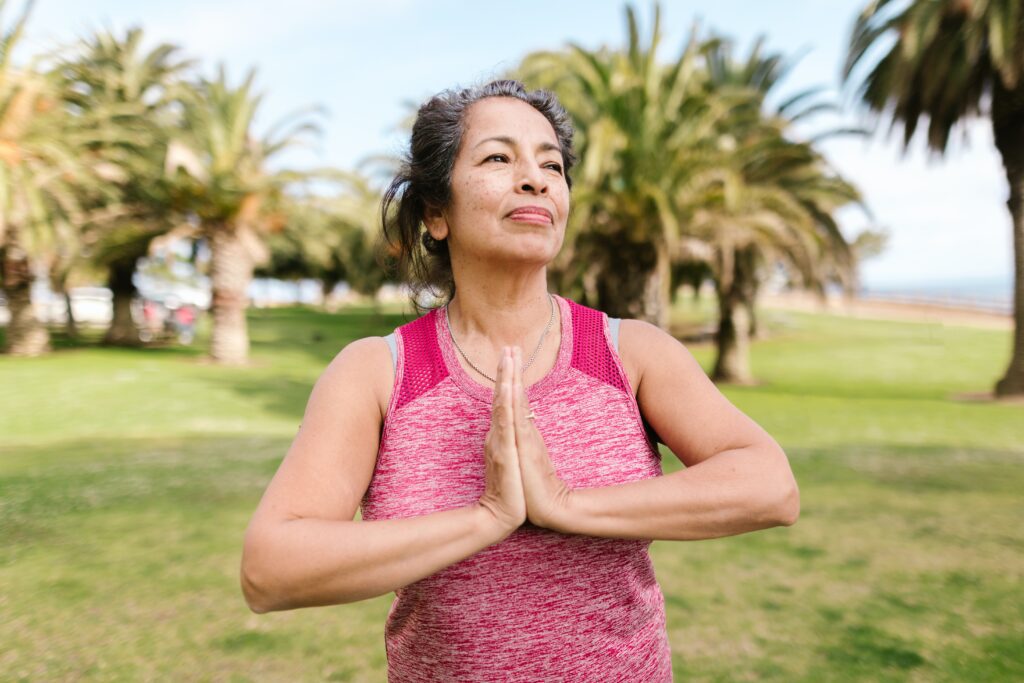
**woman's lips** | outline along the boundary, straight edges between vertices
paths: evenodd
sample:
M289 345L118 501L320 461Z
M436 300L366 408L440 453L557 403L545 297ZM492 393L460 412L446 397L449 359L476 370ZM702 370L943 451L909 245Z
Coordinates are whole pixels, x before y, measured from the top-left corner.
M508 218L520 222L524 222L540 224L549 224L553 222L550 212L540 207L528 207L526 208L518 209L508 214Z

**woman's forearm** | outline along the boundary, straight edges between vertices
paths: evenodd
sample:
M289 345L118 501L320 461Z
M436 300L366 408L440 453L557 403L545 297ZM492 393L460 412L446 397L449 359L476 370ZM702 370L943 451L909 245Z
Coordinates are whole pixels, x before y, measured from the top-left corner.
M679 540L692 540L722 537L795 522L799 512L799 492L784 453L778 448L750 447L721 452L696 465L664 476L609 487L573 489L561 514L549 526L559 532L617 538Z
M424 578L505 538L510 531L502 529L493 514L480 504L403 519L363 521L343 521L302 518L252 526L246 535L242 564L242 584L247 603L255 613L352 602L382 595Z

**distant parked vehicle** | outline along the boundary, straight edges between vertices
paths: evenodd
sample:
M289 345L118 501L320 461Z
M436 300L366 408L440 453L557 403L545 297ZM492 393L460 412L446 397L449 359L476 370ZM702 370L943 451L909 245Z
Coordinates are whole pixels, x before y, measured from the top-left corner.
M72 288L68 291L73 316L77 324L101 326L109 325L112 318L112 292L104 287L83 286ZM67 302L63 295L51 291L47 290L34 292L34 303L37 314L41 321L52 324L64 324L67 319Z

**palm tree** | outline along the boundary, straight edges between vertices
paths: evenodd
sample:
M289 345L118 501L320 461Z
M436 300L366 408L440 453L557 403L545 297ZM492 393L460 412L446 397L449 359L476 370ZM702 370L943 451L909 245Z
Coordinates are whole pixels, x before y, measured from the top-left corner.
M321 280L325 298L340 281L345 281L354 292L373 298L388 276L388 254L385 245L379 238L381 190L362 172L335 171L330 177L338 186L337 194L329 196L311 194L294 198L289 204L288 221L283 230L267 239L272 254L270 266L261 270L284 277L312 277Z
M704 96L698 59L700 43L693 35L673 63L662 67L655 58L660 39L660 8L656 5L650 39L641 40L633 7L625 7L629 43L622 52L605 49L590 51L572 43L566 52L540 52L527 56L516 73L526 81L556 91L576 123L581 162L574 187L574 209L564 250L554 270L567 269L572 261L588 264L586 272L569 271L570 276L589 282L603 309L613 316L645 319L663 327L668 325L670 269L672 255L686 236L681 227L684 211L675 199L680 186L705 165L714 151L710 145L715 124L729 109L728 102Z
M348 228L335 221L316 196L287 202L285 209L286 221L281 230L266 237L269 254L267 262L257 267L254 273L259 277L268 277L286 280L309 278L320 280L325 303L336 285L347 277L343 259L343 241Z
M716 38L705 44L708 92L737 103L716 132L722 153L714 165L695 177L687 191L685 203L694 207L688 228L712 247L711 265L719 304L718 355L712 377L717 381L752 383L747 349L755 321L756 297L767 267L782 263L794 278L823 297L826 283L836 279L850 294L855 281L856 265L852 251L833 217L837 208L860 199L858 191L830 168L811 143L794 139L793 123L831 106L815 101L816 89L808 89L784 101L775 111L766 110L765 101L793 65L777 54L763 54L763 40L756 41L746 60L734 60L730 42Z
M365 296L374 296L384 283L393 269L395 255L381 237L378 228L381 223L380 213L382 190L366 176L359 172L349 172L341 175L342 184L341 191L333 198L328 207L333 220L343 228L341 251L346 273L346 281L353 290Z
M131 314L131 302L136 292L133 278L138 260L146 254L153 239L183 222L173 206L163 168L174 116L173 107L180 102L179 79L191 63L180 58L178 47L163 43L148 51L142 49L143 31L132 27L121 37L103 30L82 41L57 66L62 95L72 114L86 120L94 136L88 147L105 161L108 175L117 192L117 209L82 228L92 262L107 270L107 283L113 294L113 317L103 343L115 345L138 345L140 341ZM93 198L94 204L99 204L102 198Z
M721 165L697 179L686 201L694 208L687 228L712 247L711 267L719 305L718 353L712 378L719 382L752 383L748 350L754 305L760 282L766 278L766 268L780 262L806 286L822 292L828 273L822 264L837 260L849 269L850 251L835 225L832 214L837 207L857 198L856 190L842 180L828 174L820 158L808 144L788 141L769 128L760 132L747 131L731 154L723 157Z
M288 118L261 138L255 137L253 130L254 118L263 98L253 90L255 72L251 70L239 86L231 86L222 65L215 80L201 79L191 90L186 99L183 129L169 147L167 164L175 178L177 196L197 216L200 236L208 243L211 253L212 309L213 325L210 354L219 363L239 364L247 362L249 345L245 315L254 266L269 256L261 234L284 225L284 215L281 205L286 187L305 176L294 172L270 170L268 163L286 149L300 142L303 134L318 131L317 127L307 118L308 110L298 113L299 119Z
M991 117L995 144L1002 158L1009 186L1008 206L1012 218L1014 253L1014 309L1015 329L1012 355L1004 376L995 385L996 396L1024 394L1024 7L1019 0L914 0L897 4L888 0L869 2L857 19L851 35L843 77L846 82L861 80L857 93L876 117L890 118L893 126L902 125L904 147L908 147L923 118L927 121L927 145L938 153L945 152L952 129L969 117L981 114ZM884 45L884 54L860 80L860 66L869 52L873 54Z
M49 331L34 315L30 294L35 275L33 258L54 250L58 244L72 246L74 235L70 227L82 223L78 189L90 184L94 178L86 171L87 159L73 123L62 108L52 83L32 63L20 68L14 65L12 55L21 38L33 3L27 1L11 25L0 30L0 277L10 316L4 350L13 355L37 356L49 349ZM5 0L0 0L0 14L6 6Z
M656 5L651 41L641 45L633 9L626 7L629 41L627 50L589 52L573 45L567 53L540 53L527 57L520 72L528 79L557 91L576 122L580 135L580 168L568 254L577 265L566 273L594 294L610 315L644 318L666 326L672 261L692 260L697 254L711 266L719 299L719 355L714 378L734 382L751 382L747 349L748 331L763 264L785 262L812 286L824 287L828 263L842 264L841 274L853 270L848 246L831 216L835 208L857 197L854 188L830 171L810 144L788 140L791 122L822 107L808 100L815 92L800 93L773 113L764 110L764 96L786 71L779 56L762 56L759 42L743 64L733 60L727 43L718 39L698 40L695 28L678 61L662 67L654 60L659 36L659 12Z

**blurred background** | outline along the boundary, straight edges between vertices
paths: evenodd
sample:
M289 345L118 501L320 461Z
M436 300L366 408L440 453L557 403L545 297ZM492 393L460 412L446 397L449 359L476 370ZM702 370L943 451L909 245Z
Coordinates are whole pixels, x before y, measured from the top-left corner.
M548 273L552 290L615 316L648 319L681 339L728 398L770 432L788 453L803 494L801 519L792 527L700 542L654 542L651 550L666 599L675 674L678 680L1020 680L1024 675L1024 604L1019 597L1024 554L1024 154L1024 4L1019 0L786 0L768 5L731 0L625 4L617 0L499 3L184 1L0 1L0 616L0 678L7 680L385 680L383 626L392 596L340 606L254 616L242 600L237 573L244 527L294 435L313 384L334 355L356 337L385 334L417 315L379 237L381 193L398 166L418 104L443 89L512 77L556 92L577 126L573 205L565 246ZM665 472L682 466L666 451Z

